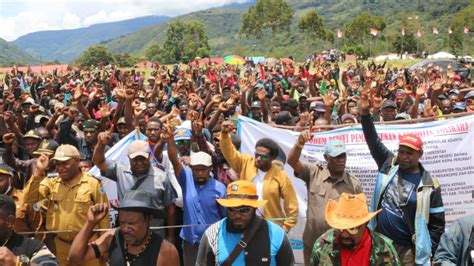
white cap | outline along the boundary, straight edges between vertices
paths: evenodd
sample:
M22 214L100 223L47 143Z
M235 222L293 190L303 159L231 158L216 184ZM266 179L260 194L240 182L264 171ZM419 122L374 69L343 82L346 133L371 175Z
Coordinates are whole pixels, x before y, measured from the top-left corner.
M190 158L190 165L192 166L203 165L208 167L212 166L212 157L207 153L201 151L196 153L192 152Z
M128 154L131 159L133 159L137 157L138 156L142 156L148 158L149 156L149 150L150 150L149 146L147 142L143 140L136 140L132 142L131 142L128 147Z

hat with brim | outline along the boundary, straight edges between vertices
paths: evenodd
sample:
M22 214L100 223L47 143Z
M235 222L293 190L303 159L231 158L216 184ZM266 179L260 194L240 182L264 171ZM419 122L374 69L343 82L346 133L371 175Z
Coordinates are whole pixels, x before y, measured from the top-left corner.
M229 184L227 188L227 199L217 199L217 201L221 206L226 207L231 207L248 206L256 208L263 206L267 203L267 200L258 200L258 194L257 196L256 188L254 184L248 181L244 180L239 180Z
M325 218L328 225L333 228L342 230L347 229L354 228L364 224L368 222L378 214L382 209L376 211L371 213L369 212L366 200L364 193L354 194L342 193L342 194L338 201L334 199L330 199L327 205L325 212Z
M152 193L147 191L139 190L130 190L125 194L123 198L120 202L119 206L111 206L118 211L122 210L135 211L150 214L157 218L160 217L164 217L164 210L157 207L154 202Z
M64 145L60 145L56 150L52 159L53 160L62 161L66 161L72 159L80 159L80 154L77 148L74 146L67 144L62 144Z
M40 155L44 153L45 154L49 155L53 155L55 151L58 147L59 145L56 141L52 140L43 140L37 150L33 152L33 155Z
M12 169L9 165L2 163L0 163L0 174L6 174L4 175L14 176L14 172L13 167Z

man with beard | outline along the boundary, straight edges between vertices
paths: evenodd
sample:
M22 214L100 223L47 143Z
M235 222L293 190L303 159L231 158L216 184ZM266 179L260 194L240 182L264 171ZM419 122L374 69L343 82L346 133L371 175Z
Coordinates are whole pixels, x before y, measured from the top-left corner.
M211 149L202 131L202 122L198 121L198 122L193 123L193 138L198 145L200 151L204 151L212 156L213 167L212 169L213 175L215 179L221 182L226 186L230 183L234 181L238 180L238 174L230 167L221 151L220 146L220 134L221 128L218 126L214 127L212 134L212 143L214 150ZM232 143L237 150L239 150L241 142L239 136L234 133L230 133Z
M279 225L288 233L296 224L298 215L298 203L295 191L292 183L288 175L276 165L272 161L278 156L279 150L278 144L274 141L268 138L264 138L257 141L255 148L254 157L247 154L242 154L235 149L231 142L229 134L233 129L233 125L231 121L224 121L221 126L221 133L220 146L223 154L227 161L234 170L239 173L239 179L250 181L256 185L259 197L264 200L268 200L268 204L264 207L259 208L259 214L269 219L276 218L287 218L285 219L278 219L273 222Z
M355 177L346 171L347 152L344 143L339 140L332 140L327 142L325 146L324 155L327 165L320 163L310 163L304 162L299 159L305 144L312 139L312 135L308 130L304 130L300 135L288 155L288 163L294 170L294 176L304 180L308 189L308 204L306 225L303 234L305 264L308 265L313 245L317 238L330 228L325 219L321 211L327 204L329 200L339 198L342 193L361 193L362 189L360 181Z
M184 224L192 224L192 227L185 227L181 229L180 236L183 240L182 244L183 248L183 260L185 266L194 265L197 255L200 240L208 225L216 222L225 216L225 209L221 207L217 204L216 199L221 198L225 198L226 188L222 183L210 177L212 166L212 159L210 155L204 152L191 152L189 167L181 163L178 159L176 147L171 126L165 126L161 137L167 142L168 148L168 155L174 169L174 172L181 187L183 196Z
M294 257L290 242L284 230L275 224L264 219L256 214L258 208L263 206L268 202L265 200L258 200L257 189L250 181L240 180L227 185L227 199L217 199L218 203L222 206L227 208L227 217L215 223L208 228L203 235L199 248L196 264L200 266L211 265L266 265L289 266L294 265Z
M132 190L127 192L117 208L119 213L120 227L106 232L95 241L88 243L88 238L92 233L94 228L100 220L107 216L108 204L97 204L88 208L87 219L74 241L70 250L68 258L72 265L78 265L87 261L108 261L108 265L126 265L175 266L179 266L179 257L175 247L172 244L150 229L152 217L163 217L163 209L157 207L154 203L153 195L146 191L138 191Z
M414 134L406 134L399 137L398 154L394 154L383 144L376 131L370 112L369 90L364 90L358 105L361 113L361 119L362 129L369 149L378 167L378 174L372 199L372 210L383 208L382 212L371 223L371 228L391 238L403 265L427 264L436 250L445 226L445 214L439 181L432 177L420 162L423 152L423 142L419 136Z
M354 194L342 193L340 200L333 199L329 200L325 212L325 219L332 229L327 230L316 242L312 252L310 265L392 265L397 266L401 265L395 249L392 245L390 239L379 233L370 230L367 226L368 222L382 210L370 213L369 212L364 193Z
M110 130L99 134L98 143L94 152L93 162L100 170L102 176L117 182L117 189L118 199L122 200L126 192L130 190L143 190L152 193L157 207L166 208L166 220L168 226L175 226L175 204L176 194L170 183L168 172L153 166L150 161L150 150L148 142L141 140L135 140L128 145L128 151L129 165L127 165L106 160L105 155L105 146L111 141L112 135ZM170 241L174 243L174 228L168 228L167 236ZM152 226L160 226L165 222L161 219L153 222ZM165 235L164 230L159 233Z

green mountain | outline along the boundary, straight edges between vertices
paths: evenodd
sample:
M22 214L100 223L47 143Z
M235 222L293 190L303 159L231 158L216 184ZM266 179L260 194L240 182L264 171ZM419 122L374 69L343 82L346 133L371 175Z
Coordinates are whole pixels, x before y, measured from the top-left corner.
M267 33L262 39L240 37L238 33L241 25L241 15L247 10L243 8L218 8L186 14L172 19L179 19L185 21L195 20L201 22L204 26L209 39L212 56L224 56L230 54L238 54L248 56L257 55L281 57L292 55L302 60L309 54L320 51L344 46L344 39L332 42L310 39L303 34L298 32L296 25L297 19L314 7L318 10L319 15L323 17L324 25L334 33L338 28L344 31L347 24L354 18L365 12L369 12L374 15L382 16L387 26L381 33L382 37L375 40L372 48L375 54L395 50L392 44L400 32L402 19L412 19L411 24L420 28L424 34L419 44L420 48L429 51L436 51L447 45L447 29L453 17L460 11L474 1L470 0L443 1L439 0L424 1L418 0L342 0L338 1L318 0L292 0L288 2L294 10L294 17L290 32L273 35ZM166 24L162 23L120 37L105 44L112 52L128 53L142 56L147 47L157 43L162 44L166 33ZM434 36L431 32L432 27L436 27L441 34Z
M97 24L84 28L68 30L43 31L27 34L18 38L13 43L27 52L39 58L43 61L52 61L57 60L63 62L69 62L78 56L90 46L111 40L123 35L139 30L145 27L167 21L170 17L162 16L147 16L138 18L116 22Z
M24 65L35 64L40 63L38 59L26 53L16 46L0 38L0 66L4 67L16 65Z

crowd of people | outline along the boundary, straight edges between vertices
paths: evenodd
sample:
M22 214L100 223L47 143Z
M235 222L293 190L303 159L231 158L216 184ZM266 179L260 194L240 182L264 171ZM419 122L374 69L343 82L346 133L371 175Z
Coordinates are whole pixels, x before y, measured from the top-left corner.
M306 183L308 191L308 208L303 236L305 265L409 265L472 262L469 250L474 248L470 225L463 220L445 233L445 217L440 184L420 162L423 152L423 141L418 135L408 134L400 137L398 154L391 153L378 137L374 122L415 123L419 121L442 120L474 111L474 90L469 79L447 69L432 65L408 73L407 68L373 63L349 63L341 69L338 62L326 62L323 57L315 57L302 65L288 60L271 65L222 65L197 63L155 66L150 73L121 69L112 64L69 69L65 72L39 73L20 71L15 67L5 75L0 85L0 133L1 137L0 197L0 263L6 265L21 263L48 265L157 265L292 265L295 261L288 234L297 223L299 204L292 181L283 168L288 162L296 176ZM299 159L305 144L318 132L361 123L369 150L379 169L370 210L358 178L346 170L347 152L342 140L328 141L324 151L324 162L309 163ZM239 115L264 123L300 132L297 141L286 155L274 135L258 140L253 155L239 152L242 140L237 133L237 119ZM128 159L119 162L106 157L107 151L130 134L139 136L140 132L147 137L130 141L125 151ZM118 205L111 204L100 180L88 172L96 166L102 177L116 182ZM109 207L117 209L119 214L116 223L110 223Z

